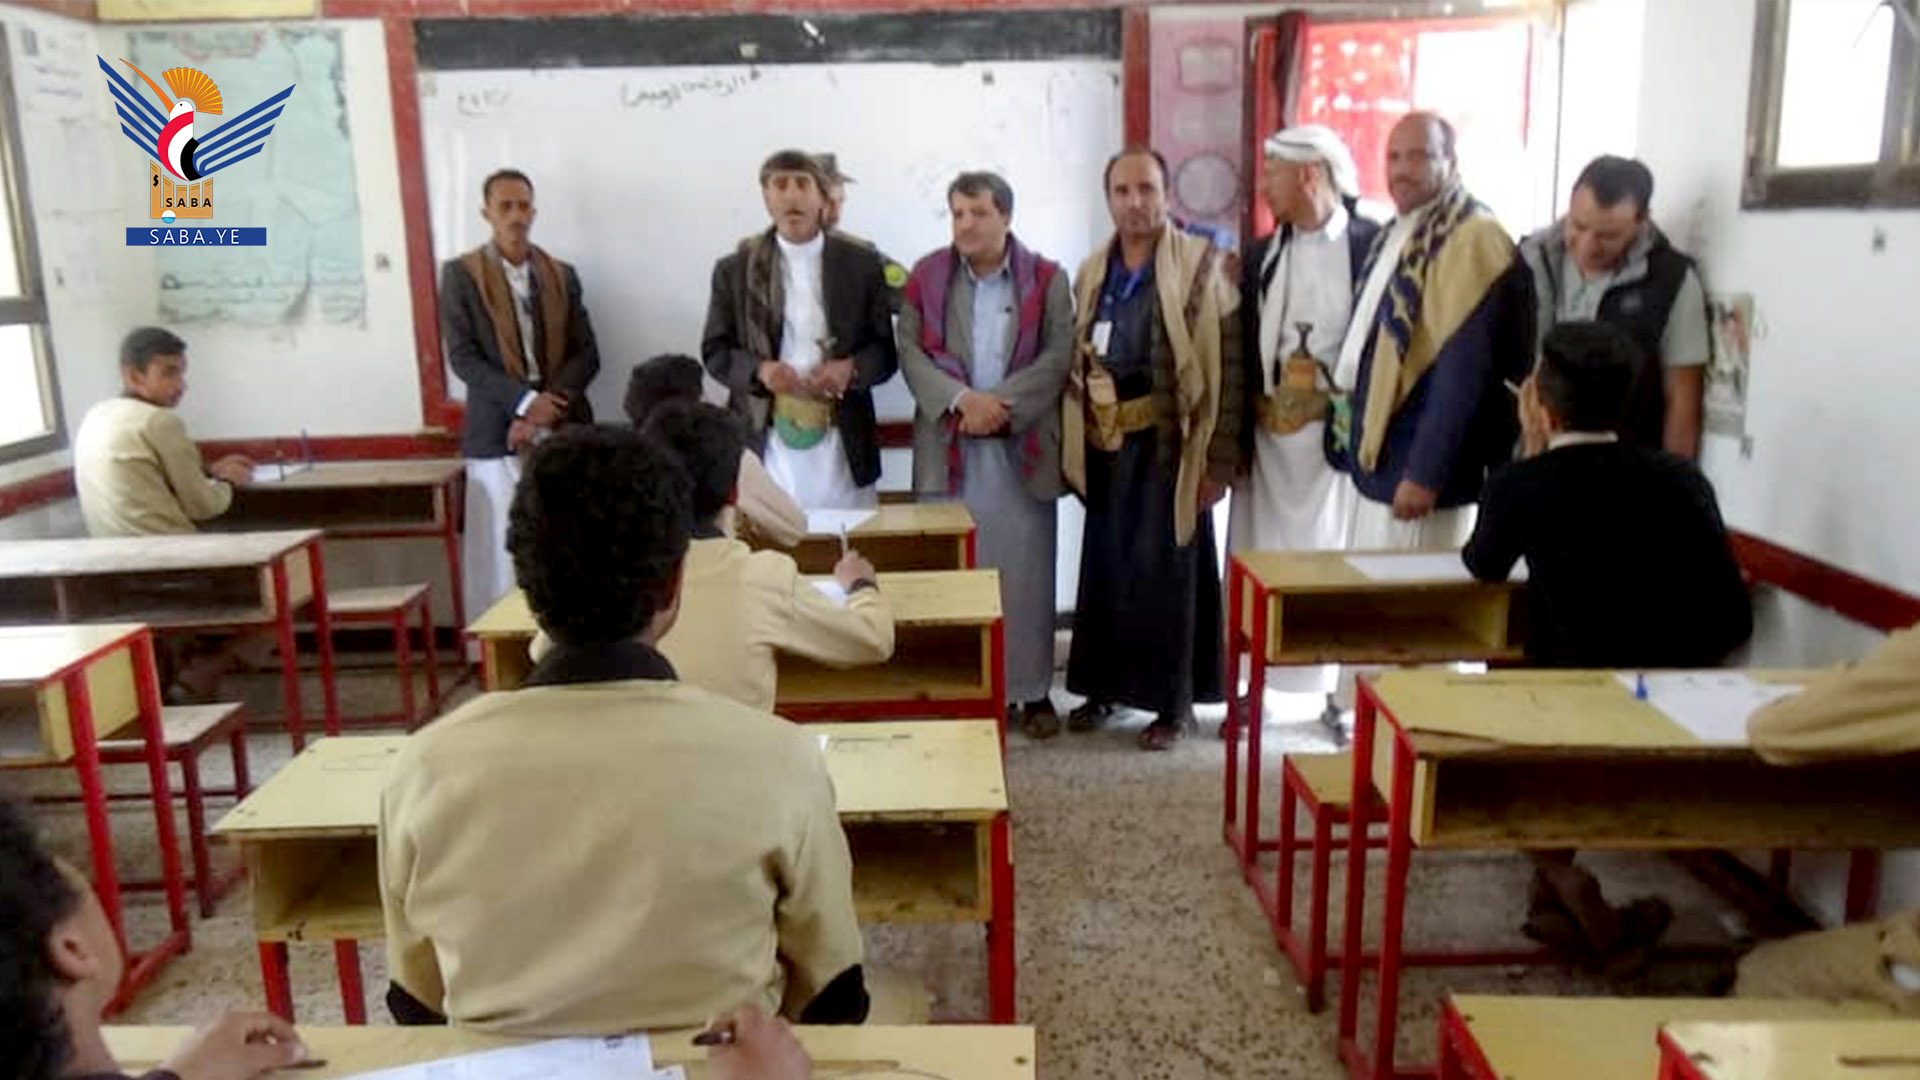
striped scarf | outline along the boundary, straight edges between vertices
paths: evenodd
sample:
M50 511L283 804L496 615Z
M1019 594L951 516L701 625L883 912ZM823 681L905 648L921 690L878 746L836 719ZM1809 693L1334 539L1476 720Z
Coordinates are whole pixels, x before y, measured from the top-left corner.
M1378 319L1357 456L1361 468L1376 470L1391 419L1435 363L1442 348L1479 305L1485 294L1511 265L1514 246L1504 230L1492 221L1490 212L1455 178L1447 183L1405 244L1387 291L1384 314ZM1382 229L1369 254L1363 281L1370 277L1391 230ZM1477 219L1484 219L1490 228L1465 228Z

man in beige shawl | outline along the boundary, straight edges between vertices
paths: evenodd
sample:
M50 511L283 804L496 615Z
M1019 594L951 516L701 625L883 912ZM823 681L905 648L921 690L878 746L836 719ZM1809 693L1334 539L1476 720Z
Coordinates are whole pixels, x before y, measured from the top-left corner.
M1116 236L1084 262L1076 276L1076 347L1062 412L1061 465L1068 484L1085 502L1087 514L1067 688L1088 700L1069 717L1070 730L1092 731L1123 705L1156 714L1138 740L1144 749L1169 749L1190 727L1194 701L1219 701L1222 674L1220 582L1210 511L1238 470L1241 373L1237 291L1227 281L1212 243L1174 227L1168 219L1165 161L1145 147L1125 150L1109 162L1104 182Z

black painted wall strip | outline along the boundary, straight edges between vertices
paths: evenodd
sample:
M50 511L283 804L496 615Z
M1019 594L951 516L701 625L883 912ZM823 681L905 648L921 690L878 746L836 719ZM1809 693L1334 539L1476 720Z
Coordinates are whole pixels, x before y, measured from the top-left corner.
M441 70L667 66L672 65L1002 61L1075 58L1120 59L1122 18L1118 9L1004 12L925 12L890 14L855 14L692 16L607 16L500 19L425 19L416 23L418 61L422 70Z

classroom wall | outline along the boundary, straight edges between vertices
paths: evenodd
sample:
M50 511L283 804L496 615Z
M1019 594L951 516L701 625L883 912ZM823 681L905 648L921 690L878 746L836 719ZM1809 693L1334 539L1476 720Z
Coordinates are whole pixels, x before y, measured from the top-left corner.
M1756 0L1694 0L1644 5L1639 90L1638 153L1656 173L1655 216L1682 246L1700 256L1710 291L1752 293L1756 313L1748 410L1749 448L1728 437L1708 437L1703 457L1730 525L1907 591L1920 593L1920 548L1911 525L1920 518L1920 455L1913 454L1909 432L1920 383L1913 342L1920 338L1920 307L1913 304L1914 282L1920 281L1920 211L1840 210L1745 212L1739 205ZM1781 634L1807 662L1855 652L1866 644L1858 631L1815 616L1785 610L1767 613L1756 648L1778 657ZM1806 859L1795 884L1813 907L1830 916L1839 912L1840 867L1828 860ZM1890 859L1881 896L1884 910L1920 906L1920 854Z
M306 303L295 318L273 326L251 326L230 322L188 323L173 327L190 342L193 387L180 410L198 439L314 433L327 435L411 432L421 428L419 377L414 357L412 309L383 29L377 20L316 20L298 25L337 29L341 35L341 84L352 146L366 300L363 318L344 324L323 322L314 303ZM127 290L117 297L115 326L159 319L160 285L153 249L125 247L117 229L104 242L131 271ZM116 132L106 166L122 183L126 225L145 222L144 170L132 148ZM141 31L188 32L217 24L101 27L98 47L104 56L125 55L128 35ZM295 96L331 92L324 84L296 87ZM275 152L271 136L261 159ZM90 82L103 82L96 68Z

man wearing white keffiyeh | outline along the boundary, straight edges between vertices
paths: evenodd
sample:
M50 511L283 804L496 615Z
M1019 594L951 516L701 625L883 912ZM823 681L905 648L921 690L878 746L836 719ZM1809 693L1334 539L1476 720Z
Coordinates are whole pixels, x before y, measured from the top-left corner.
M1323 451L1330 385L1327 373L1339 357L1360 275L1380 226L1354 213L1358 192L1357 170L1345 145L1333 131L1318 124L1283 129L1265 140L1262 190L1279 228L1253 245L1243 259L1241 276L1246 402L1241 420L1243 451L1249 470L1235 482L1228 545L1234 551L1321 550L1344 547L1354 500L1342 473L1329 464ZM1330 692L1333 668L1317 666L1276 669L1269 677L1269 687L1294 692Z

